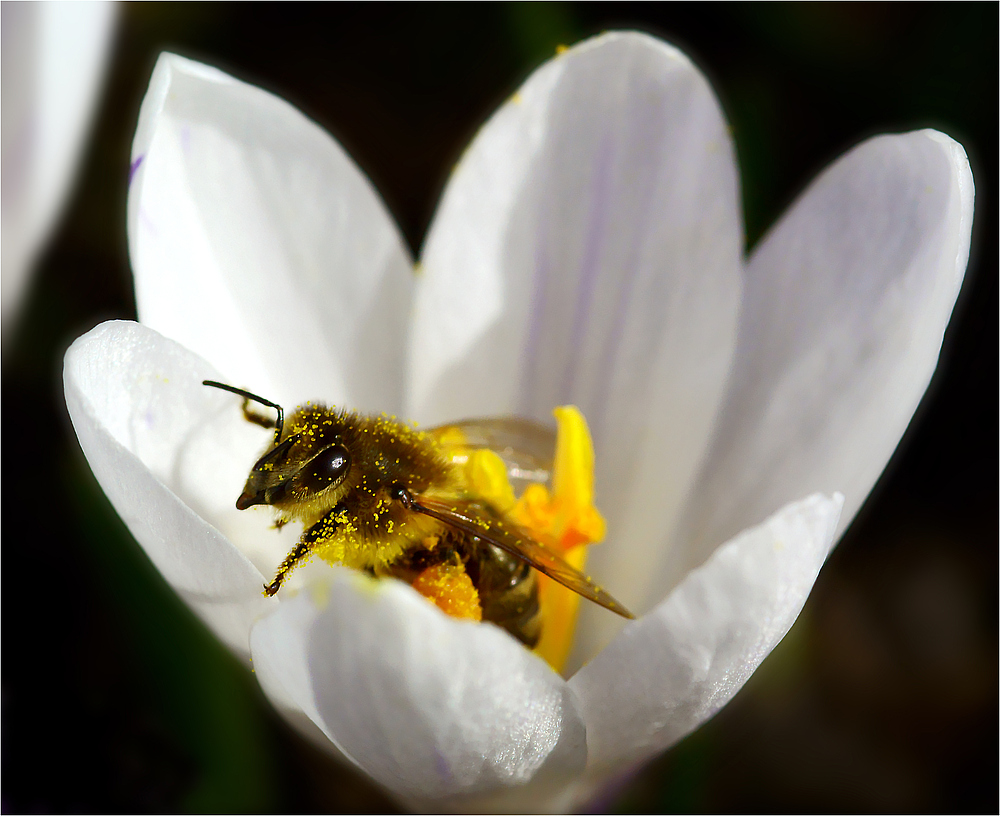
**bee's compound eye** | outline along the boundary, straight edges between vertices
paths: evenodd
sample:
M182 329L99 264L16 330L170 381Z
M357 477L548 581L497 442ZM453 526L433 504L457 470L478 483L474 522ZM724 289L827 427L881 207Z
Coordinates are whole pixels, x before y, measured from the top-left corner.
M342 445L337 444L330 447L321 452L309 463L307 481L310 487L322 489L340 480L348 470L350 459L347 449Z

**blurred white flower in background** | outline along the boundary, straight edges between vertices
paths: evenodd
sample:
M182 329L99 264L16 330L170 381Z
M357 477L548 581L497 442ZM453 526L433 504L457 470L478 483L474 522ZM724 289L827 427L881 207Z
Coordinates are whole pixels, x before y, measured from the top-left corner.
M2 169L2 239L0 243L0 295L4 338L10 337L33 268L71 190L109 58L117 6L110 2L4 2L0 8L0 35L2 39Z
M105 492L164 577L232 650L253 656L257 677L279 710L412 806L431 809L566 808L585 799L605 780L661 752L710 717L731 698L794 622L831 547L865 499L895 448L930 380L968 259L974 186L963 148L945 135L930 130L867 139L823 172L745 260L734 148L719 105L702 74L677 49L644 34L612 33L583 43L542 66L481 130L456 167L427 236L417 276L392 220L369 183L335 141L287 103L206 66L164 54L154 71L134 142L128 225L140 323L107 322L78 340L66 354L66 401L84 452ZM319 566L296 577L312 591L260 594L296 533L270 531L266 514L238 513L233 504L269 433L242 421L236 398L200 386L203 378L228 380L289 406L311 398L433 422L511 413L545 422L555 404L576 403L590 420L596 449L598 503L608 518L608 540L593 551L589 571L642 617L626 625L598 607L583 609L566 680L498 629L448 618L398 581L370 585L345 570Z

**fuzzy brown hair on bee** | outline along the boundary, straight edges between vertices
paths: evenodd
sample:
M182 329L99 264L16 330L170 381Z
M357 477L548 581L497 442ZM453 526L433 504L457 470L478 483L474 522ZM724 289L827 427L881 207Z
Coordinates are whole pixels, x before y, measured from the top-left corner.
M268 596L276 594L290 571L317 551L328 561L382 576L396 577L414 585L431 569L456 569L468 575L478 595L482 619L498 624L530 647L538 641L541 624L535 570L623 617L633 617L618 601L481 496L471 491L459 468L444 453L434 428L424 432L386 415L368 415L308 403L295 409L286 419L281 406L243 390L207 379L204 384L242 396L245 419L274 430L273 440L254 465L236 505L239 510L266 504L277 510L277 526L294 520L303 522L304 532L264 590ZM275 420L249 410L251 401L275 409Z

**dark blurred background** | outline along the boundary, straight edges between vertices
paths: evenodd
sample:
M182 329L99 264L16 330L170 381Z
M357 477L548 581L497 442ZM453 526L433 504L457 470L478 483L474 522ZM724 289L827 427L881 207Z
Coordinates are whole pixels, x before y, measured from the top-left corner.
M971 264L933 385L884 478L827 564L798 623L734 701L720 715L597 804L614 812L670 811L997 811L998 712L997 241L998 5L781 5L389 5L147 4L121 6L114 49L77 185L38 266L16 331L3 348L3 409L12 430L3 447L3 527L7 576L3 586L2 759L4 812L381 811L395 807L375 786L328 761L293 733L269 708L251 676L213 640L153 571L96 486L69 426L61 391L62 356L70 341L104 319L135 316L125 232L126 177L137 112L157 54L166 49L212 64L285 97L331 131L373 179L416 254L449 171L480 123L557 47L612 28L641 28L682 46L711 78L731 123L741 166L749 248L817 171L864 136L936 126L966 146L977 185Z

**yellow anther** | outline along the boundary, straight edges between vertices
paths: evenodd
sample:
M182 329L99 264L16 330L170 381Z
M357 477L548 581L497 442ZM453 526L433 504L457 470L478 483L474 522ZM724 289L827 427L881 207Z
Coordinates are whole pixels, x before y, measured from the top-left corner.
M578 570L584 571L587 553L586 547L578 545L599 542L605 535L605 520L593 505L594 481L594 454L591 436L582 413L575 406L562 406L553 411L558 425L551 494L543 485L531 484L524 492L511 512L512 517L543 540L558 542L564 558ZM539 598L543 618L542 635L535 651L557 670L562 669L571 648L580 596L545 576L539 576Z
M515 496L507 475L506 465L498 454L488 449L478 449L470 452L469 457L464 467L466 480L472 493L485 499L502 512L506 512L515 506Z

